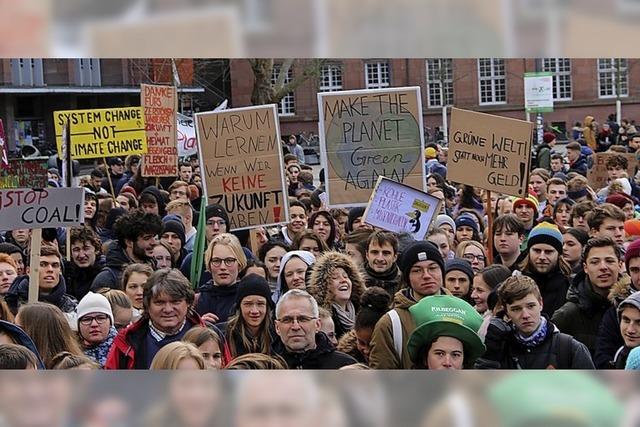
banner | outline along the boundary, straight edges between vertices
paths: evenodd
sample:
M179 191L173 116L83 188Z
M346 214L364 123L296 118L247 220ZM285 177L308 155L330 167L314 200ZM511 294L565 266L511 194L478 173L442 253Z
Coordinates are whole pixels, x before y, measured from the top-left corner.
M528 112L532 112L536 113L541 112L552 112L554 104L553 97L553 73L549 72L524 73L525 110Z
M195 128L193 118L187 116L179 113L177 113L177 151L179 157L188 157L197 154L197 144Z
M618 155L624 156L628 162L627 173L630 180L632 180L635 175L638 164L638 161L635 153L600 152L592 154L592 167L588 170L587 177L589 184L592 189L596 191L607 186L608 184L608 175L606 165L607 160L613 156Z
M447 169L447 180L517 197L525 196L527 191L531 152L533 124L529 122L460 109L452 108Z
M221 204L229 215L231 230L237 230L286 223L288 219L288 203L282 152L280 146L280 134L276 106L272 104L268 105L233 109L217 112L196 113L195 117L197 137L204 191L208 198L208 204Z
M66 227L81 226L84 221L84 188L50 188L39 190L28 188L16 189L0 190L0 230Z
M434 218L440 213L442 200L406 185L389 179L385 177L379 177L371 196L363 217L364 222L373 226L397 233L410 233L417 240L423 240Z
M23 188L42 189L48 187L48 159L46 158L24 159L10 159L7 168L0 170L0 189Z
M396 88L318 93L320 151L325 170L328 205L332 207L365 206L379 177L383 176L426 191L423 154L424 142L420 87Z
M88 110L54 111L54 121L58 154L62 156L62 134L65 121L69 119L70 125L71 155L73 159L82 159L99 158L115 156L125 156L131 154L143 154L147 152L144 115L141 107L127 107L123 108L115 108Z
M0 169L3 169L9 166L7 148L8 141L7 141L3 123L3 122L0 118Z
M176 142L177 119L176 114L178 101L176 88L172 86L165 86L141 84L141 105L144 111L147 148L147 154L142 155L142 177L178 177L178 156Z

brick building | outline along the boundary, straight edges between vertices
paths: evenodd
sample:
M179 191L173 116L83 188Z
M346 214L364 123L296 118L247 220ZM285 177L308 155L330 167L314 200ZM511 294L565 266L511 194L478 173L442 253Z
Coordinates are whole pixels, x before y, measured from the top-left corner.
M317 133L317 91L348 90L383 87L420 86L425 125L432 129L442 125L442 99L448 105L522 119L525 118L523 73L537 70L554 72L554 111L543 115L544 121L569 132L576 121L582 122L586 115L593 115L599 123L606 121L608 115L615 112L616 98L619 91L622 104L622 117L640 120L640 60L547 58L541 60L529 59L512 59L480 58L476 59L355 59L329 60L324 64L319 81L306 81L280 103L279 111L282 134ZM232 78L232 106L237 107L250 105L253 77L247 59L230 60L230 70ZM289 78L303 71L307 60L294 61Z

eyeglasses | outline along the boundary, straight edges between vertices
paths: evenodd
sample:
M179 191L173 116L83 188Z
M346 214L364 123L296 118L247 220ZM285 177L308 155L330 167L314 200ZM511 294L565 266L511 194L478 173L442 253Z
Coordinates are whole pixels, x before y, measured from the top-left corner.
M483 255L465 254L463 256L464 260L465 259L472 262L475 259L479 261L480 262L484 262L486 261L486 257Z
M105 314L98 314L100 315L92 316L85 316L83 317L79 320L82 325L87 326L91 325L94 320L100 325L105 323L109 318L110 317Z
M226 266L230 266L234 265L237 261L237 259L235 258L230 257L228 258L223 258L225 259L219 258L213 258L210 260L210 264L211 264L216 267L222 266L221 265L223 261L225 265Z
M292 324L297 321L299 325L300 324L306 324L318 318L317 317L303 316L294 317L292 316L285 316L282 318L277 320L280 322L287 325L292 325Z
M213 225L222 226L226 224L227 223L223 220L207 220L206 225Z

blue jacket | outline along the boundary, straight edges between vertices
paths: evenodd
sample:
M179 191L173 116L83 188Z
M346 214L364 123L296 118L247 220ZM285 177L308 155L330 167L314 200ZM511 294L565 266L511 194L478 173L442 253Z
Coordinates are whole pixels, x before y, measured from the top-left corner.
M38 363L38 369L45 370L45 366L33 341L25 331L16 325L7 321L0 320L0 332L7 334L16 344L21 345L27 348L33 352L37 359Z

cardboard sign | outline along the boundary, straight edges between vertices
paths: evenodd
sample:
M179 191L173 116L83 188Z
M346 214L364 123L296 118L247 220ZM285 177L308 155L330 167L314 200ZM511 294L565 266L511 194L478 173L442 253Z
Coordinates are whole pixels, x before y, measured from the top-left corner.
M587 175L589 186L596 191L607 186L608 184L608 175L606 167L606 163L609 158L615 155L623 155L628 161L627 173L629 178L632 179L635 175L638 164L636 154L632 153L599 152L592 155L593 166L588 171Z
M533 73L525 73L524 76L525 109L529 112L552 112L554 104L553 97L553 73L547 72L537 72Z
M373 226L399 233L410 232L416 240L423 240L434 218L440 213L442 200L404 184L389 179L385 177L379 177L363 216L364 222Z
M226 209L230 220L230 230L238 230L261 226L281 224L288 221L288 203L282 152L280 148L280 134L276 106L270 105L233 109L217 112L199 113L195 115L197 136L204 189L209 204L220 204Z
M71 155L73 159L82 159L99 158L115 156L125 156L131 154L143 154L147 152L147 145L145 133L145 122L142 107L128 107L124 108L115 108L88 110L54 111L54 121L58 153L62 156L62 139L63 127L67 119L70 123Z
M176 130L177 92L175 87L171 86L148 85L141 84L141 104L144 112L147 149L147 154L142 156L142 177L176 177L178 173L178 156L176 144Z
M40 190L36 190L28 188L20 188L18 189L0 190L0 230L8 230L28 228L70 227L83 225L84 220L84 188L51 188Z
M365 206L380 176L385 176L419 189L426 190L423 154L424 142L420 87L397 88L318 93L319 119L319 133L322 162L325 167L328 206L335 207Z
M42 189L48 187L48 165L47 158L41 158L39 159L10 159L8 167L4 169L0 170L0 189L22 188Z
M520 197L527 194L528 179L530 164L533 124L529 122L465 110L452 108L447 169L447 177L449 181L465 184L499 193Z
M197 142L194 122L193 118L187 116L179 113L177 113L177 151L179 157L188 157L197 154Z

